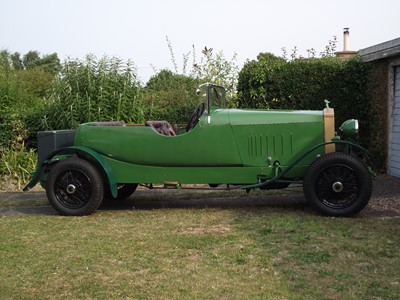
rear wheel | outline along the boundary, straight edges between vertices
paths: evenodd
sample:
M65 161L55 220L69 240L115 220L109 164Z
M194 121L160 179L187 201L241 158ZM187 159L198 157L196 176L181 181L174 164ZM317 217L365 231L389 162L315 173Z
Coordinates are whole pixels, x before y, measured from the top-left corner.
M335 152L321 156L312 163L306 172L304 176L303 190L306 198L315 209L319 213L332 216L351 216L356 214L362 210L367 204L370 199L372 192L372 179L367 168L356 158L347 154Z
M46 184L46 194L49 201L56 210L62 215L75 216L88 215L94 212L100 206L103 196L103 184L101 175L97 169L92 164L85 160L78 158L71 158L60 161L52 167L49 173Z
M135 191L138 185L139 184L119 184L117 187L117 196L115 199L119 200L123 200L131 196ZM112 200L110 201L114 200L114 197L112 195L110 190L108 189L106 189L104 193L104 200L108 201Z

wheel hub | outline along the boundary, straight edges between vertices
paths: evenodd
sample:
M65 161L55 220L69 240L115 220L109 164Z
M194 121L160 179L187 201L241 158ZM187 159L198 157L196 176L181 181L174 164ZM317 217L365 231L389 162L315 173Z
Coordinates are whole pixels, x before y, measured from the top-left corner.
M76 186L72 184L69 184L66 188L66 192L69 194L74 194L76 190Z
M343 184L341 182L337 181L338 182L333 183L332 188L333 191L337 193L339 193L343 191Z

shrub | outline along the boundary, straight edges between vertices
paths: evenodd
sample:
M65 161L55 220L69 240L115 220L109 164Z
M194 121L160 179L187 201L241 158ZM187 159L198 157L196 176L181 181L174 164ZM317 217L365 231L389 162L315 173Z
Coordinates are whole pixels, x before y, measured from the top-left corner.
M2 51L0 57L0 147L8 148L15 146L15 144L20 143L28 137L30 133L25 119L34 111L40 109L44 103L44 98L48 89L50 88L54 75L38 67L26 70L22 66L15 68L13 62L13 56L6 51Z
M36 152L32 149L29 150L25 148L23 142L18 148L16 147L5 149L0 149L0 172L2 180L0 183L0 189L4 189L8 190L18 188L16 189L21 189L22 184L26 183L29 179L30 175L30 171L34 170L37 160L37 156Z

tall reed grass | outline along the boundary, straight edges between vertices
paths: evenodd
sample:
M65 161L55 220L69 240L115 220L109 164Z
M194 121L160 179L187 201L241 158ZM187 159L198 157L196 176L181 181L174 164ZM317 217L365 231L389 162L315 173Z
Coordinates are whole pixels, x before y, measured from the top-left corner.
M45 117L43 120L43 127L47 129L62 129L75 128L82 123L92 121L100 121L121 120L135 123L144 122L143 104L139 96L140 90L140 83L137 77L135 67L131 61L123 62L121 59L104 57L98 60L92 55L88 55L85 60L81 61L77 60L68 60L64 62L62 70L60 74L56 79L48 96Z

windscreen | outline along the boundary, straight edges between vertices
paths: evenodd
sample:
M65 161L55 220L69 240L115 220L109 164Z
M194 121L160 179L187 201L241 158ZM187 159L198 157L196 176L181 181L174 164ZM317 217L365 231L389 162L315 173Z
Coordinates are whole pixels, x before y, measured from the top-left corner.
M225 108L226 102L226 92L224 87L212 85L209 88L209 103L211 107L220 108Z

